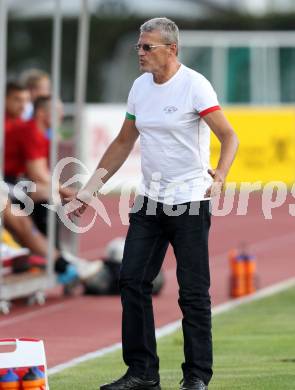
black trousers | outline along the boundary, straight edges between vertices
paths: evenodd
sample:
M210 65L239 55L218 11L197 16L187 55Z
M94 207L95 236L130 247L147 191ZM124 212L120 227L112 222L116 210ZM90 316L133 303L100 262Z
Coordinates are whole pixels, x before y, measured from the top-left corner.
M159 379L159 359L157 353L153 311L151 294L152 288L152 281L160 270L169 242L173 247L177 264L177 278L179 286L179 305L183 314L182 324L184 341L184 352L185 360L182 366L184 376L193 375L199 377L208 385L212 375L211 303L209 294L210 280L208 253L208 236L210 225L210 218L209 201L194 202L171 207L163 204L154 202L147 198L138 197L130 214L130 224L126 240L120 276L120 286L123 311L122 320L122 331L123 359L130 373L143 378ZM181 213L179 207L185 207L186 211ZM141 202L143 206L139 209Z

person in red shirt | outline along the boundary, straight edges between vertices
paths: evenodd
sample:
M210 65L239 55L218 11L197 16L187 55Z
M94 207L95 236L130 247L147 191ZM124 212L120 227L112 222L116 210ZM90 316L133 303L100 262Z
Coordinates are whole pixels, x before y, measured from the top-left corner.
M43 174L43 181L48 182L48 164L49 142L44 135L42 131L43 127L38 130L37 123L33 120L29 123L25 123L22 119L22 115L30 98L28 89L20 83L11 81L7 83L6 89L5 112L5 119L4 170L6 183L13 185L17 183L19 179L25 175L37 178L36 171L40 166L44 167L45 178ZM11 201L9 199L3 213L4 224L16 237L19 242L31 249L33 253L40 254L46 257L47 245L46 237L42 233L46 232L46 208L41 209L41 204L35 203L34 211L32 217L26 216L22 211L18 217L11 212ZM70 283L77 278L77 271L64 259L60 256L58 251L56 251L55 271L57 272L59 280L64 284ZM37 196L44 199L48 198L48 183L47 186L38 185ZM42 234L34 225L34 224L41 228ZM46 126L46 121L42 120ZM44 114L39 115L41 118Z
M6 131L5 138L5 180L13 185L17 183L20 179L26 178L36 184L36 192L29 193L35 203L32 217L39 230L46 235L47 225L47 209L42 204L48 202L49 197L51 176L49 168L50 133L51 119L51 96L46 97L39 97L35 102L33 119L26 122L19 122ZM63 188L59 187L60 194L64 197L70 196L73 192L70 188ZM59 118L62 119L62 107L60 103L57 108Z
M14 185L24 178L35 182L37 191L28 193L34 201L34 209L32 215L28 216L21 212L19 216L14 215L10 210L12 206L10 200L4 210L4 223L15 236L21 244L26 246L38 255L46 256L47 250L47 209L41 204L48 202L50 187L49 155L50 143L50 136L49 131L51 124L51 96L41 97L36 100L34 110L34 116L29 122L24 122L21 117L29 97L27 89L20 84L15 82L7 83L6 96L5 141L4 164L5 180L13 190ZM99 266L98 262L86 262L79 258L73 266L56 248L56 255L55 270L58 275L58 280L63 284L71 283L73 279L78 277L82 280L94 274ZM70 188L59 188L61 195L66 196L73 193ZM60 103L58 109L60 120L62 117L62 108ZM12 198L14 203L22 204L21 200Z
M32 119L27 122L24 122L20 119L12 121L11 119L5 129L5 175L14 181L25 176L29 177L35 172L34 165L36 164L36 160L43 160L38 162L38 167L39 169L41 164L43 169L44 166L46 171L41 174L43 180L45 174L47 177L47 163L49 155L49 140L46 134L46 130L43 125L43 120L39 121L40 113L43 117L43 109L37 112L36 118ZM33 162L33 172L31 172L31 162Z

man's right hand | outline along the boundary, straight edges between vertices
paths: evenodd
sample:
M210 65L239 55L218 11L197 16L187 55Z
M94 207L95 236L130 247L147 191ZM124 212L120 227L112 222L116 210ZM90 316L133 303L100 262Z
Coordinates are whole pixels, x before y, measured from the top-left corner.
M84 213L88 206L89 205L85 202L79 199L77 194L74 195L63 199L65 204L66 210L66 214L69 218L72 222L73 221L73 217L81 217L83 213Z
M76 196L77 194L77 190L72 187L68 186L69 187L62 187L60 184L59 191L59 192L61 196L63 199L72 198Z

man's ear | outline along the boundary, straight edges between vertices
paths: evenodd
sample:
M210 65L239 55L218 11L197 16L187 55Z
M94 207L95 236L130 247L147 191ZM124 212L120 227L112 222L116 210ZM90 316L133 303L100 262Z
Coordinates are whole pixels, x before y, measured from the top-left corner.
M173 54L174 52L177 57L178 53L178 47L176 43L174 43L170 45L171 50L172 48Z

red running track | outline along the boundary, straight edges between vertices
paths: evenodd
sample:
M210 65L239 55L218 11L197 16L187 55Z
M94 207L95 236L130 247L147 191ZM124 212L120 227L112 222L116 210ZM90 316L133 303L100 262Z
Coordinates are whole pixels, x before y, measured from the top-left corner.
M49 367L65 362L73 358L120 341L120 324L121 312L120 301L118 297L94 297L82 296L67 298L60 297L59 291L51 294L45 306L31 308L16 306L9 316L1 316L0 321L0 327L1 337L33 337L42 338L45 342ZM228 281L229 277L227 255L228 251L242 241L250 243L250 248L257 258L260 287L264 287L291 277L295 275L295 267L293 249L295 239L294 220L288 213L288 204L293 203L293 198L289 196L286 203L273 211L273 218L269 220L265 219L261 207L261 194L251 194L247 216L236 216L236 201L233 211L226 217L213 217L210 241L211 293L213 305L219 304L228 300ZM81 253L91 259L101 256L106 243L111 239L119 235L125 235L127 226L122 225L118 211L118 200L114 197L103 199L112 222L111 228L99 220L87 234L81 235ZM166 278L166 285L160 296L154 299L156 323L158 327L180 318L180 311L177 305L177 287L175 273L175 259L170 248L164 266Z

